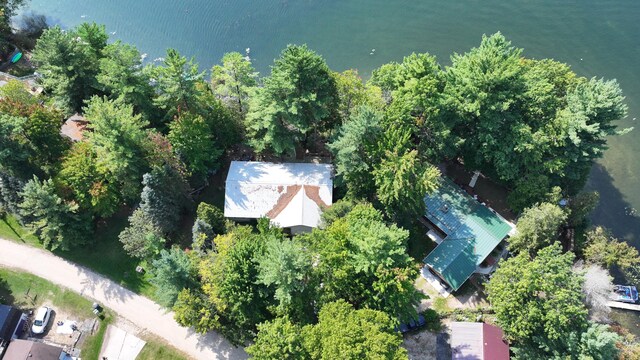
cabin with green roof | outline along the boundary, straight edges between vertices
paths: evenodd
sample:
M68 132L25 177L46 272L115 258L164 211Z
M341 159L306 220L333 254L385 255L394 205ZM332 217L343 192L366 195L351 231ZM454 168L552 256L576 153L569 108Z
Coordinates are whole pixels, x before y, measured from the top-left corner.
M430 229L427 235L439 244L424 260L425 269L454 291L458 290L475 272L487 274L493 270L497 262L505 253L506 247L503 242L513 230L513 226L493 210L481 203L444 176L438 189L425 197L426 213L422 220Z

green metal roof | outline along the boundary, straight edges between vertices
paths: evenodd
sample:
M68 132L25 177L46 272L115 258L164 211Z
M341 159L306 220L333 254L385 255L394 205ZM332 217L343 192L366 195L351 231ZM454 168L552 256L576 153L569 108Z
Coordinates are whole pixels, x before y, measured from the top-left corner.
M458 290L482 262L507 235L511 229L510 225L502 218L470 196L447 178L442 178L439 188L431 194L425 197L426 209L426 217L447 235L442 243L435 248L423 261L441 275L444 279L454 290Z

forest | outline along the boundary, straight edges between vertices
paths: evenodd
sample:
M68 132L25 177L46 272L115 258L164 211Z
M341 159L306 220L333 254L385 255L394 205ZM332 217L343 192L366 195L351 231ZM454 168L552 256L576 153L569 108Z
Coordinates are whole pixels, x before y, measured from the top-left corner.
M365 82L356 70L332 71L322 57L305 45L288 45L274 61L269 74L257 74L249 57L236 52L228 53L209 71L203 71L195 61L170 48L161 62L145 62L136 46L110 40L103 25L84 23L69 30L56 26L43 31L30 54L44 92L35 96L18 80L0 87L0 214L17 220L51 250L64 251L95 246L96 233L117 214L126 213L129 221L116 237L126 253L145 268L155 289L155 301L175 312L176 321L199 332L218 331L257 359L317 359L408 358L396 324L418 317L416 307L426 296L414 287L425 253L408 251L414 241L428 241L417 218L425 212L424 196L439 187L439 163L457 161L470 171L479 171L509 191L508 206L519 215L517 234L509 240L512 257L502 263L486 287L492 313L511 344L513 355L519 359L634 359L640 356L640 347L625 330L608 325L606 300L613 270L622 272L631 283L640 281L640 258L636 249L614 238L606 229L589 225L588 217L599 195L582 191L593 162L607 149L607 137L631 131L617 128L616 122L627 115L623 93L615 80L579 77L568 65L549 59L528 59L500 33L482 37L479 45L462 54L453 54L445 67L430 53L415 53L377 68ZM324 211L321 228L291 237L265 219L247 225L225 220L220 204L201 201L197 195L204 189L224 194L224 189L212 187L212 178L224 172L231 160L246 158L267 161L303 161L312 155L332 162L335 173L334 205ZM72 141L59 132L64 120L78 112L88 121L81 141Z

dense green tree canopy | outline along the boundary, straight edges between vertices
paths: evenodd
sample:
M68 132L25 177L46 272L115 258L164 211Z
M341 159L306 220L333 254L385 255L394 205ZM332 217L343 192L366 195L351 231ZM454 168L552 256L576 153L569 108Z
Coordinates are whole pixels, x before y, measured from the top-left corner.
M195 286L195 276L197 272L188 255L184 251L177 247L173 247L169 250L162 250L159 257L152 261L151 271L152 275L150 282L156 286L156 298L160 304L166 307L172 307L176 301L179 293L186 288L190 288Z
M322 57L305 46L289 45L275 62L270 76L264 79L264 87L260 88L252 95L246 123L251 145L259 152L270 150L277 154L292 154L300 144L306 148L310 145L308 141L311 135L317 136L320 132L333 128L337 119L338 95L335 81Z
M24 201L19 205L21 214L27 226L43 243L45 247L53 249L60 248L66 251L73 246L84 244L89 240L90 232L89 220L78 213L78 204L70 203L65 201L57 195L54 183L51 179L42 181L35 177L24 185L21 195Z
M517 227L517 233L509 239L509 250L516 253L527 253L534 254L540 249L548 246L558 240L561 230L561 226L564 225L567 219L567 213L557 205L549 203L542 203L526 209L518 220Z
M289 315L295 319L306 318L304 310L308 313L310 309L303 304L308 304L308 294L312 261L310 252L301 243L291 240L283 239L277 236L271 236L267 241L263 256L258 258L259 273L258 282L265 285L275 287L274 298L279 301L277 312L281 315Z
M520 348L530 354L535 354L539 358L546 358L550 356L566 356L571 354L571 339L585 331L587 326L587 311L582 301L582 276L572 271L574 255L570 253L562 254L559 244L556 243L539 251L536 257L532 259L528 253L522 253L517 256L502 262L487 286L488 297L495 312L497 322L503 330L508 339L514 341L514 347Z
M128 219L128 225L118 236L119 240L123 245L124 250L131 256L141 259L148 260L152 259L159 254L163 248L166 241L162 236L161 230L157 228L146 213L142 210L137 208Z
M305 327L302 334L304 345L310 355L310 359L356 359L371 358L395 360L407 359L407 352L402 346L402 337L394 328L395 323L393 319L383 312L367 309L354 310L351 305L343 301L339 301L327 304L320 310L318 324Z
M142 180L143 188L140 197L140 208L152 223L165 234L176 231L179 224L181 212L182 213L189 201L189 187L186 181L179 172L167 165L160 167L154 167L151 172L144 174Z
M112 178L99 167L97 155L95 151L89 142L77 142L67 154L62 162L61 169L57 177L57 182L70 190L81 207L85 209L89 209L96 215L103 217L107 217L114 214L117 210L122 199L119 192L118 184L111 183Z
M294 324L286 317L279 317L275 319L258 325L258 334L253 345L246 348L247 353L252 356L252 359L259 360L290 360L311 358L303 344L302 328Z
M86 133L87 140L95 150L98 160L97 166L99 171L108 174L108 183L117 184L125 199L136 199L140 191L140 180L147 167L144 150L144 144L147 140L147 134L143 128L149 123L142 119L140 115L133 114L133 106L124 103L120 100L109 100L105 98L94 97L86 104L85 115L91 124L92 131Z
M168 137L175 152L178 156L186 165L190 173L195 176L203 176L215 167L222 153L221 149L216 141L212 124L208 123L203 116L187 113L178 117L169 124L170 131Z
M361 106L357 112L344 122L340 128L336 137L328 146L334 156L334 163L338 184L347 187L349 193L355 197L366 198L374 191L374 185L371 173L378 159L377 148L378 141L383 134L382 125L382 114L367 106Z
M152 76L158 96L154 100L155 104L166 113L165 120L169 120L182 112L192 111L197 113L200 105L197 98L199 92L198 83L202 81L205 73L199 71L198 66L193 59L188 60L179 54L177 50L168 48L166 57L164 61L164 66L159 66L152 69Z
M79 27L66 32L58 26L46 30L36 43L32 58L42 76L42 84L51 94L58 105L65 110L78 111L82 108L83 102L96 93L97 86L95 77L98 72L99 57L103 48L106 44L106 35L102 26L84 24Z
M222 59L222 65L215 65L211 71L211 83L214 94L218 97L230 107L241 114L247 114L248 106L249 89L256 86L258 74L253 67L249 59L236 52L231 52L224 55Z
M105 93L110 94L111 99L123 98L124 102L134 106L135 110L145 115L148 120L155 121L154 117L158 115L153 106L153 100L154 94L147 71L142 67L141 55L135 46L117 41L106 46L102 51L104 57L100 59L99 66L99 72L96 78L101 88Z

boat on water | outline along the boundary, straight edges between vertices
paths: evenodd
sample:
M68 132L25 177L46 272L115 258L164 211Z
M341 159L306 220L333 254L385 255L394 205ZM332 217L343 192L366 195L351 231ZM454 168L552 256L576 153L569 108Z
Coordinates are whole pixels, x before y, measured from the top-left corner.
M634 303L638 302L639 295L636 287L627 285L614 285L614 289L611 295L611 300L616 301L628 303Z

